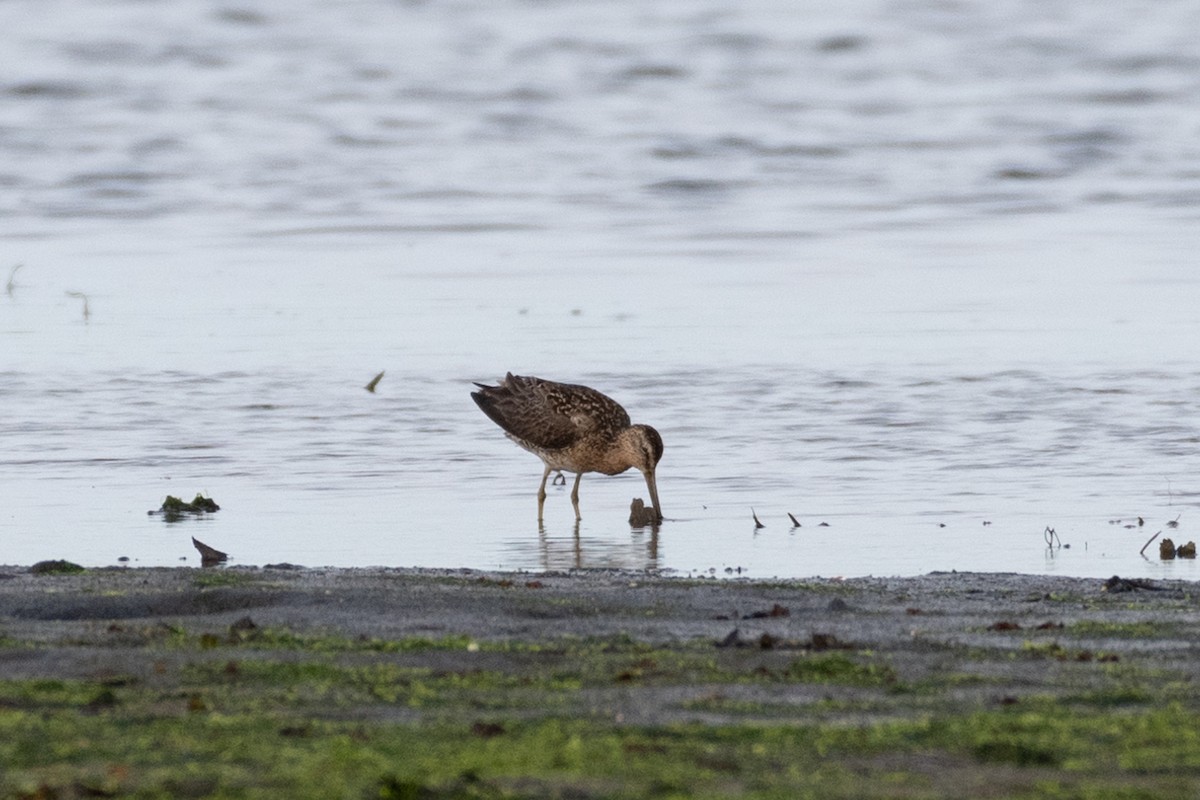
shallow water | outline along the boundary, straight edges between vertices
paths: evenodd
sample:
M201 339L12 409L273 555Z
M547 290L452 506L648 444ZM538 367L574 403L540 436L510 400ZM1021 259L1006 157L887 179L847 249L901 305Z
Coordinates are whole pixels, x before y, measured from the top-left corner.
M948 569L1193 577L1196 563L1137 555L1155 530L1182 542L1195 536L1200 437L1200 280L1194 268L1200 205L1200 60L1191 41L1200 13L1186 2L1135 5L1099 19L1081 2L993 7L913 2L814 5L801 19L788 4L542 4L386 3L173 7L118 0L98 7L16 1L0 6L11 43L0 56L0 414L0 564L64 557L86 564L196 564L192 535L250 564L466 566L483 568L650 567L724 576L903 575ZM468 399L471 381L492 381L508 371L588 384L611 394L667 441L658 483L668 520L656 535L625 524L630 497L646 495L640 475L584 477L578 530L565 488L551 493L544 530L534 520L540 464L507 441ZM223 506L213 517L170 524L145 513L170 493L188 498L203 490ZM1069 548L1046 549L1048 525ZM361 388L385 369L376 394Z

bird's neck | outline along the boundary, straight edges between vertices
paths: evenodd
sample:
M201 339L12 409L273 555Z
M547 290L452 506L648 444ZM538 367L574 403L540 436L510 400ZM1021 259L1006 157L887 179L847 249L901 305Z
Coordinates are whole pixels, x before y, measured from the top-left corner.
M622 473L632 467L637 467L641 460L641 449L634 431L630 429L624 429L618 433L614 441L613 446L604 450L595 471L610 475Z

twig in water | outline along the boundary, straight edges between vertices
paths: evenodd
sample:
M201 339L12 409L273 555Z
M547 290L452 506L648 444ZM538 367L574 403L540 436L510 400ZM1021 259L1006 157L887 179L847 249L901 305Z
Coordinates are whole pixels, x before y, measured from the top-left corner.
M1139 556L1140 555L1144 556L1144 552L1147 547L1161 534L1161 529L1152 536L1148 539L1139 552Z
M9 278L6 285L6 292L9 297L12 297L15 286L16 288L15 277L16 274L24 265L19 263L12 267Z
M369 392L374 393L378 384L384 375L384 371L380 371L364 388Z
M802 527L800 522L788 511L788 516L792 523L795 528Z
M1044 533L1045 540L1048 547L1054 547L1056 546L1061 548L1062 545L1061 540L1058 536L1054 528L1046 526ZM1054 544L1057 540L1057 545Z
M89 300L87 295L81 292L73 291L67 291L66 294L70 297L83 300L83 308L82 312L84 321L87 322L90 317Z
M753 508L752 509L752 516L754 520L756 529L761 529L765 527L765 526L758 518Z

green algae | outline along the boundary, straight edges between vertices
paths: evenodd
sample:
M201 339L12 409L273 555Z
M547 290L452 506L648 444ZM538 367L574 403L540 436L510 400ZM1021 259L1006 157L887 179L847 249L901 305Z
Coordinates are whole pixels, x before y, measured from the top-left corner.
M65 560L60 559L56 560L48 560L40 561L32 565L29 569L30 573L36 575L70 575L85 572L85 568L75 563Z
M36 675L40 662L17 660L42 649L52 658L85 647L92 663L110 663L117 648L125 656L120 673L82 679L0 678L0 797L101 796L168 797L626 798L643 797L849 798L1038 797L1110 799L1193 796L1200 790L1200 711L1186 671L1165 668L1126 649L1115 662L1066 640L1081 630L1073 622L1054 632L997 636L988 648L914 639L911 646L815 651L799 648L717 647L711 637L647 642L630 635L527 639L479 638L433 627L439 635L384 638L256 625L247 618L229 625L206 621L173 624L121 623L82 634L65 630L58 641L16 639L18 626L8 633L6 659ZM1164 635L1154 623L1126 629L1127 638ZM1123 638L1086 624L1079 637ZM247 584L245 575L232 582L201 585L203 589Z
M198 588L212 588L258 586L275 586L274 582L268 581L259 575L231 570L208 570L198 572L192 579L192 585Z
M873 663L864 664L841 653L809 656L795 660L787 668L786 675L789 679L802 682L823 683L836 683L857 686L895 686L898 682L898 677L894 670L887 666Z
M32 795L46 787L79 793L151 796L247 796L585 797L689 796L952 797L956 780L1003 767L1012 777L1031 770L1040 781L1036 792L1019 780L1005 796L1040 796L1047 785L1060 797L1135 797L1154 788L1196 789L1200 755L1200 716L1184 700L1156 708L1154 694L1133 692L1129 670L1112 676L1119 699L1093 697L1095 707L1064 714L1055 698L1030 698L1011 708L961 711L944 705L914 715L848 724L844 711L880 708L870 702L821 703L809 708L710 698L683 704L684 710L769 714L771 719L722 724L627 725L605 714L581 713L579 692L649 680L688 685L701 670L707 680L778 685L786 680L887 690L895 674L866 655L822 654L795 658L780 672L742 671L720 666L692 642L677 651L622 639L549 642L499 669L438 669L393 662L348 663L340 659L467 651L458 639L361 650L311 637L318 650L305 653L294 638L277 651L223 643L216 658L185 663L167 675L143 679L0 681L0 761L10 768L0 780L0 795ZM615 670L622 666L643 671L630 678Z
M1158 621L1145 620L1124 622L1089 620L1080 620L1067 625L1062 632L1074 636L1092 638L1130 638L1139 639L1176 636L1195 626L1186 626L1172 620Z
M960 773L1004 766L1010 779L1029 769L1070 797L1135 797L1151 779L1159 786L1197 789L1196 769L1200 766L1200 723L1190 710L1172 706L1137 715L1095 713L1076 717L1044 711L998 711L858 725L800 723L632 726L564 718L501 719L482 724L294 720L285 709L247 713L184 710L180 697L173 707L147 719L118 706L102 715L64 711L0 711L0 757L9 767L0 788L13 794L69 783L109 787L109 791L148 796L256 796L279 792L298 797L345 796L534 796L631 797L661 794L702 797L836 797L955 796L937 789ZM930 760L938 770L896 769L893 759L904 756Z
M203 516L220 510L220 506L213 500L197 493L192 501L188 502L177 497L168 495L163 502L159 509L147 513L151 515L161 515L166 522L176 522L185 518Z

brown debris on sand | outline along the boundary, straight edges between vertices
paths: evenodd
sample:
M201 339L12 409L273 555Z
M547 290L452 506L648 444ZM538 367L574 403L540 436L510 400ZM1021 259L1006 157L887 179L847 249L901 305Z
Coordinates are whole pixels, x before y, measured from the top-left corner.
M830 633L812 633L808 640L787 639L766 633L750 638L743 637L739 629L735 627L727 636L714 642L717 648L757 648L765 650L781 649L819 652L834 649L855 649L856 645L842 640Z
M1102 584L1102 591L1113 593L1141 590L1150 590L1157 591L1161 588L1148 580L1142 579L1125 579L1118 576L1114 575Z
M192 543L201 555L202 566L208 567L223 563L228 560L228 554L218 550L192 537Z

